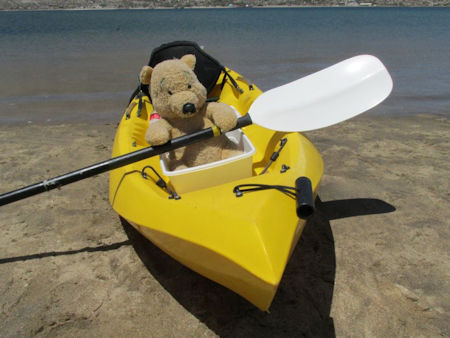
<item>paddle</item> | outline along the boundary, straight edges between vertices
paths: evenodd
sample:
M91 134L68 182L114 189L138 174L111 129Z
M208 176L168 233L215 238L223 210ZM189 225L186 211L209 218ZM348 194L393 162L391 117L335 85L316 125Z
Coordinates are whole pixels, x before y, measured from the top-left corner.
M358 115L382 102L392 90L392 79L383 64L375 56L363 55L348 59L323 70L282 86L270 90L262 94L255 100L247 114L239 118L235 129L244 127L253 123L276 131L307 131L327 127ZM206 139L217 136L217 128L208 128L197 132L176 138L161 146L149 147L102 162L0 195L0 206L105 172Z

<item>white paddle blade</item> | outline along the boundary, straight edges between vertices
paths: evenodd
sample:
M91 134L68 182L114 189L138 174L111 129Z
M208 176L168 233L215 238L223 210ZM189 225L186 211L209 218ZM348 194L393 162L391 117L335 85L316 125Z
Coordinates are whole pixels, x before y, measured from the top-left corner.
M343 121L369 110L383 101L391 92L393 85L392 79L385 67L378 58L368 55L361 55L343 61L330 67L282 86L270 90L260 95L251 106L249 112L253 123L269 129L281 131L308 131L323 128Z

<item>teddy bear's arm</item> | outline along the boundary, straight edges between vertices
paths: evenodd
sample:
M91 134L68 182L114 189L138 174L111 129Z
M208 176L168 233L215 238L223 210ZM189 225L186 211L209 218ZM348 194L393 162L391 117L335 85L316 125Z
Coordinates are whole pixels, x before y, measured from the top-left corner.
M168 121L162 118L151 121L148 128L146 132L145 139L150 145L159 145L167 143L170 140L172 127Z
M228 105L224 103L216 102L212 102L207 104L206 113L206 117L210 119L217 126L223 131L227 131L231 129L236 126L237 121L237 117L235 113L232 108Z

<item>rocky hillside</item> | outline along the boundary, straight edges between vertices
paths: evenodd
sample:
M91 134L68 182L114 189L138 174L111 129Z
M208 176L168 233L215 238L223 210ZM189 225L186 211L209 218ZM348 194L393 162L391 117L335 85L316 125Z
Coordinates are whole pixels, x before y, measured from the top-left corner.
M246 7L251 6L255 7L264 6L450 6L450 0L324 0L272 0L268 1L260 0L185 0L187 1L179 0L67 0L63 1L59 0L0 0L0 10L28 10L51 9L88 9L111 8L167 8L200 7Z

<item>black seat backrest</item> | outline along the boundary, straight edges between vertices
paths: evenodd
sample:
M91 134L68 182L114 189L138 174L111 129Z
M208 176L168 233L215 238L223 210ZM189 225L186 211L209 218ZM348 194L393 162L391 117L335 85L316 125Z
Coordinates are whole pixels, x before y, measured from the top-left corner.
M175 58L180 58L187 54L194 54L196 57L196 63L194 71L200 81L207 90L208 94L213 89L221 73L225 68L216 60L199 47L197 43L189 41L175 41L170 43L164 44L156 48L152 51L148 65L152 67L163 61ZM130 100L131 101L141 88L146 95L150 96L149 90L148 86L142 85L136 89Z

